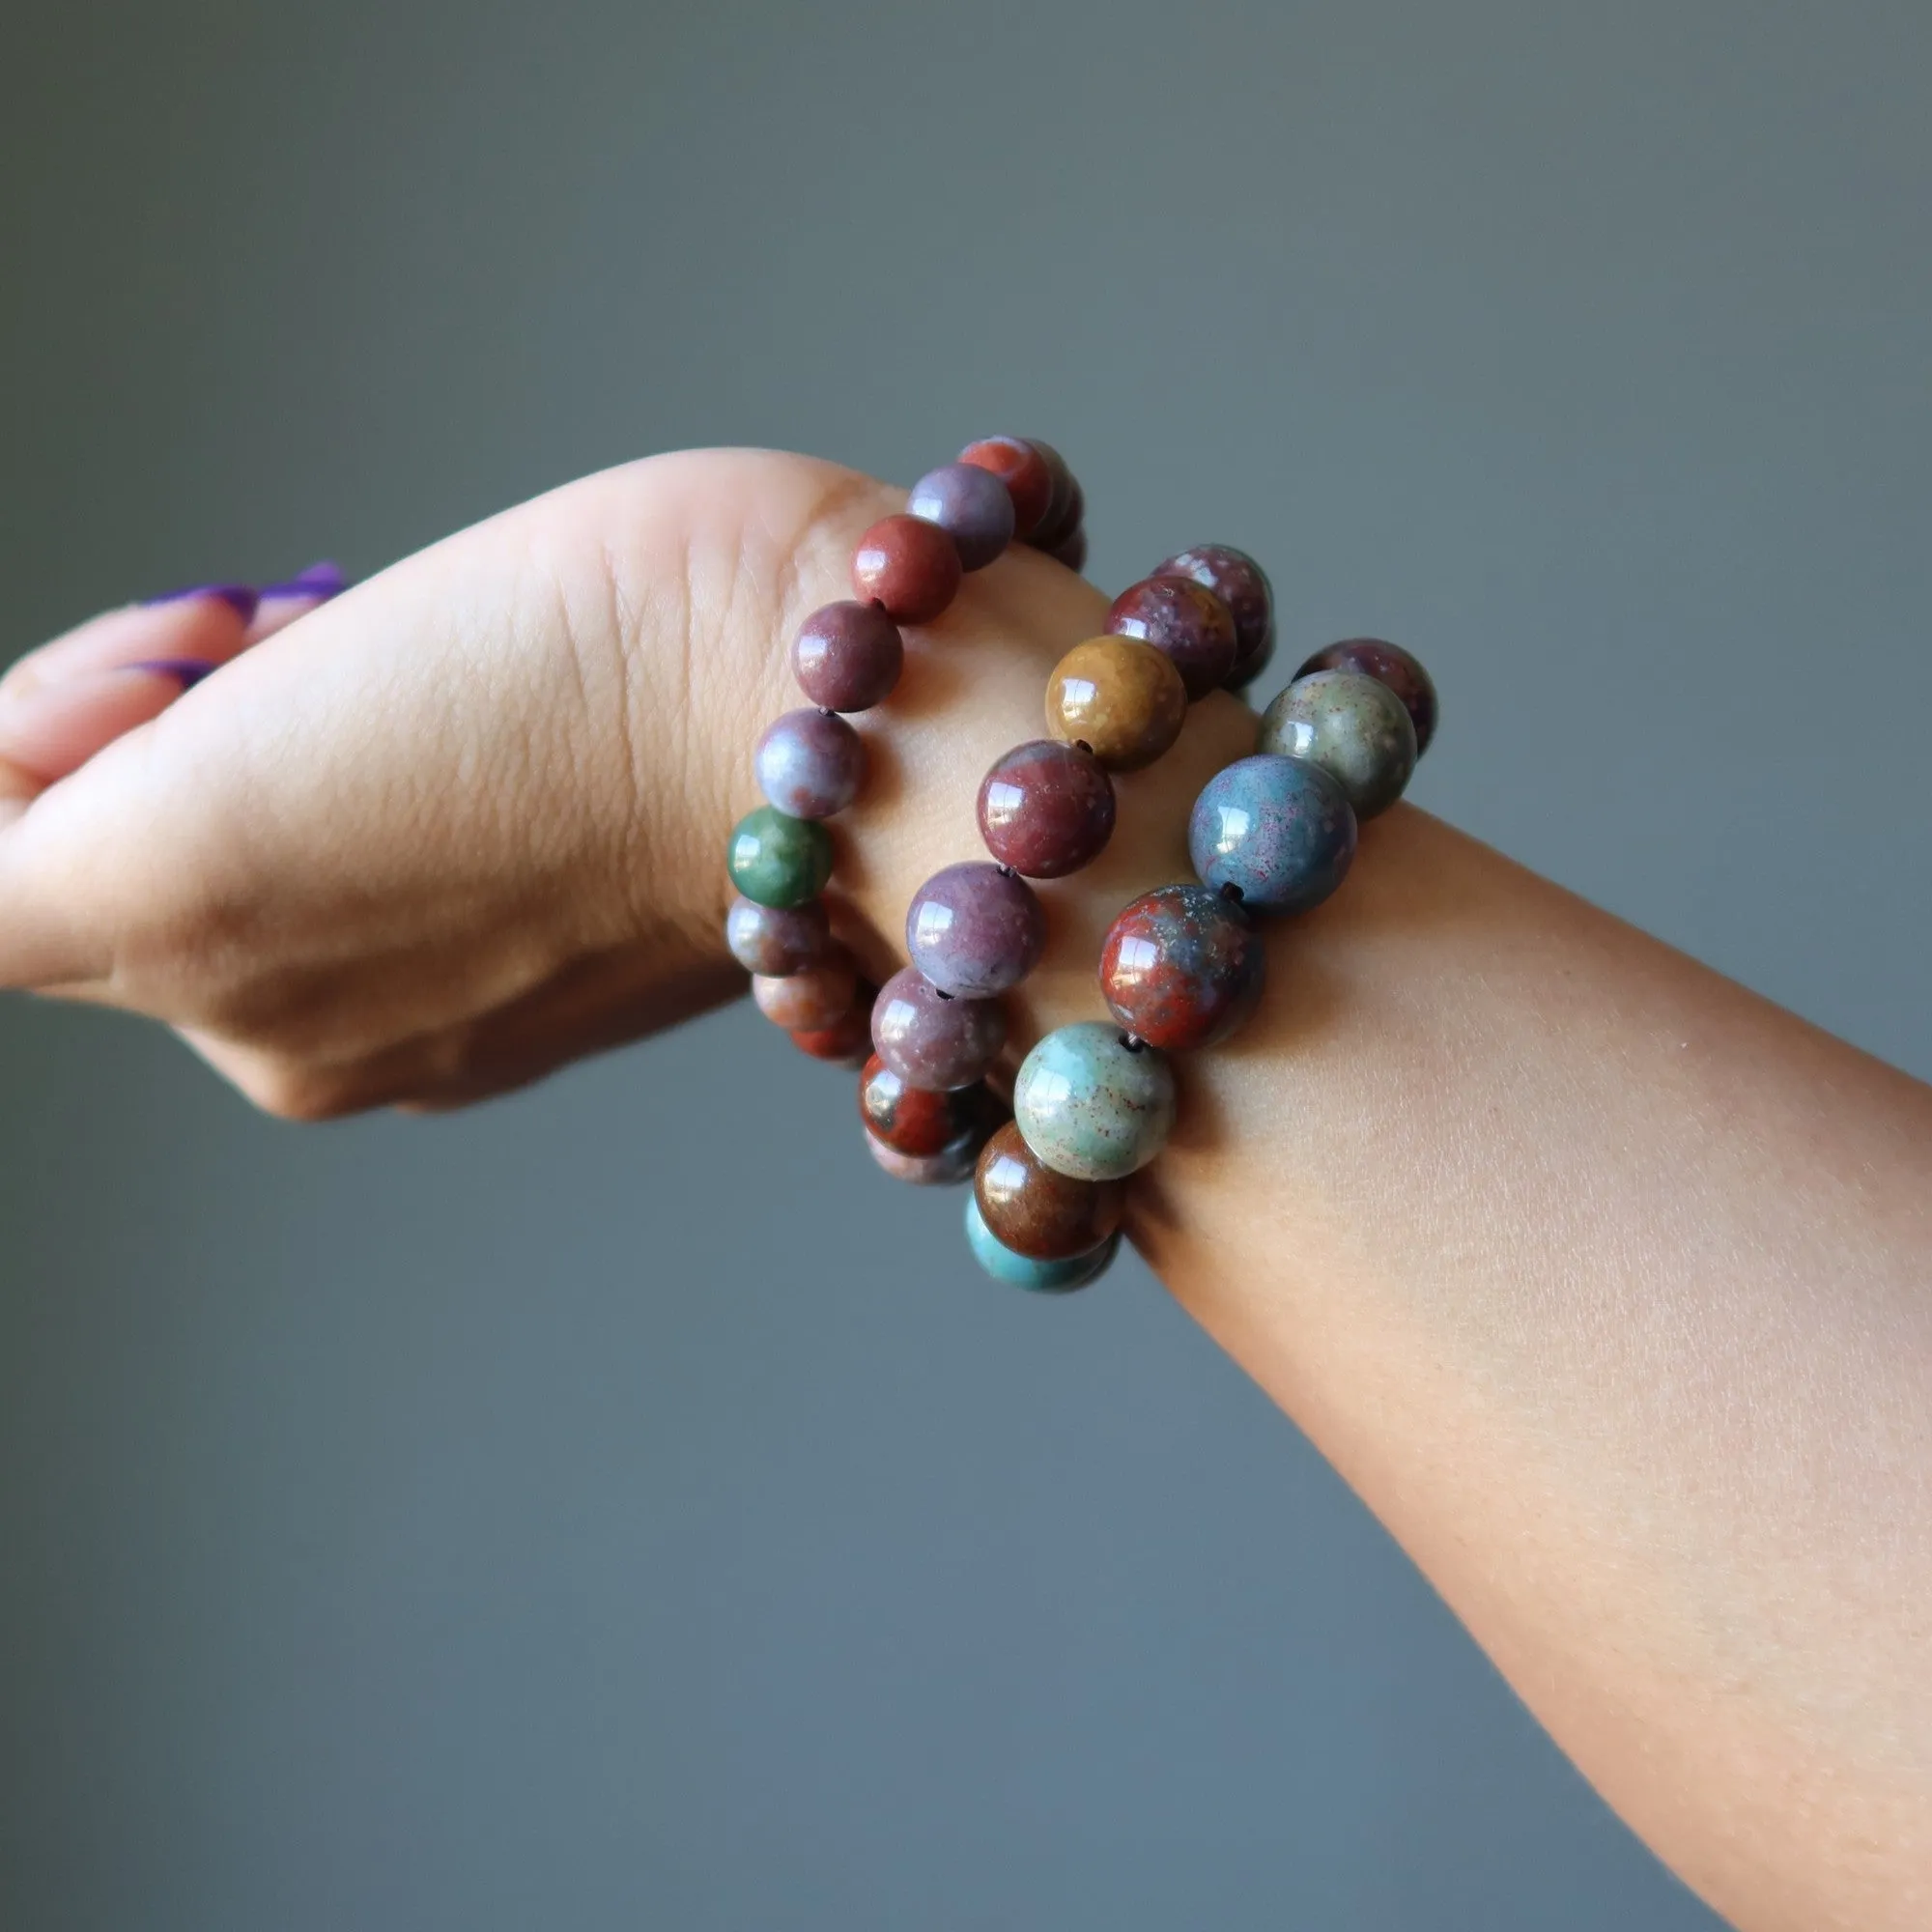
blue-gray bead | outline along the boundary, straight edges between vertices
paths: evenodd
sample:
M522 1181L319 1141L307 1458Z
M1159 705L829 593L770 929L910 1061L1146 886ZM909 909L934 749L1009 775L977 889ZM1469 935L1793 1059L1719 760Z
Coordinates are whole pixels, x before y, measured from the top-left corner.
M1388 686L1363 672L1329 668L1298 678L1277 696L1263 715L1259 743L1261 753L1306 759L1323 768L1341 784L1359 822L1383 811L1401 796L1414 769L1417 756L1415 728L1406 706Z
M1189 820L1190 860L1203 883L1219 891L1231 890L1250 911L1266 914L1303 912L1330 896L1346 875L1356 847L1356 817L1340 783L1324 768L1302 759L1264 753L1234 762L1212 778L1199 795Z
M1121 1237L1118 1232L1092 1253L1066 1259L1042 1261L1021 1256L999 1241L986 1226L975 1195L967 1195L964 1217L968 1244L982 1268L996 1279L1038 1293L1066 1293L1086 1286L1106 1270L1118 1253Z
M1013 1116L1027 1144L1042 1162L1060 1173L1089 1180L1122 1179L1154 1158L1166 1142L1174 1120L1176 1097L1172 1071L1165 1055L1153 1047L1128 1043L1117 1025L1082 1021L1046 1035L1026 1057L1014 1080Z

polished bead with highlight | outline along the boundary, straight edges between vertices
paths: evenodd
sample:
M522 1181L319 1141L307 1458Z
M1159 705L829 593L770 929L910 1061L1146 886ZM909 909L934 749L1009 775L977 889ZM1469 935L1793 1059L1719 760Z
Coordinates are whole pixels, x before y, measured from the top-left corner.
M991 1137L979 1159L974 1188L988 1231L1006 1247L1032 1260L1063 1260L1092 1253L1119 1230L1124 1209L1124 1186L1121 1181L1078 1179L1047 1166L1030 1147L1015 1124L1009 1122Z
M841 713L865 711L883 701L895 687L903 667L903 642L897 627L884 611L869 604L842 601L820 608L804 622L791 648L791 669L802 691L814 705Z
M934 1153L922 1155L908 1154L895 1150L868 1130L863 1135L872 1159L889 1178L915 1185L952 1185L968 1179L973 1174L983 1136L974 1128Z
M845 719L829 710L800 709L785 713L767 727L757 743L754 758L755 777L768 801L778 810L797 818L819 819L834 815L852 803L863 785L867 765L865 741Z
M1002 480L1013 504L1015 539L1029 541L1051 506L1055 475L1045 457L1028 440L1005 435L978 440L961 451L958 461L988 471Z
M1090 1180L1122 1179L1154 1158L1165 1144L1174 1120L1176 1100L1172 1068L1159 1049L1129 1042L1112 1023L1079 1022L1047 1034L1026 1057L1014 1081L1013 1116L1029 1147L1045 1163L1062 1174Z
M753 976L752 986L754 1003L767 1019L790 1032L817 1032L833 1027L852 1009L857 996L858 978L850 960L837 952L822 962L783 977Z
M996 861L1031 878L1063 877L1087 866L1106 847L1116 820L1116 798L1108 774L1092 753L1057 740L1034 740L1011 749L993 765L982 781L978 800L978 819L984 842Z
M986 862L966 862L948 867L927 880L913 897L906 921L906 943L913 966L938 990L967 1000L986 999L1020 983L1039 961L1046 940L1045 916L1037 897L1023 879Z
M969 1086L986 1076L1005 1044L1007 1025L1003 1008L997 1000L947 998L915 969L905 968L894 976L881 990L872 1011L872 1041L877 1054L907 1085L943 1091Z
M967 1196L964 1218L968 1246L983 1271L999 1281L1037 1293L1061 1293L1083 1288L1103 1274L1118 1254L1121 1236L1117 1234L1092 1253L1064 1260L1043 1261L1027 1258L1007 1247L987 1227L975 1193Z
M1437 696L1431 676L1419 661L1405 648L1381 639L1364 638L1342 640L1316 652L1303 663L1296 674L1297 680L1320 670L1352 670L1375 678L1395 693L1408 710L1415 732L1418 757L1429 749L1437 722Z
M831 946L831 926L823 901L814 898L785 910L770 908L740 896L727 913L726 941L733 957L752 974L780 978L815 964L825 956Z
M1252 913L1279 914L1306 911L1326 899L1340 885L1356 851L1356 818L1340 784L1323 768L1300 759L1264 753L1234 762L1212 778L1198 796L1188 823L1190 859L1204 885L1231 893Z
M1197 700L1224 685L1236 662L1236 631L1232 610L1214 591L1183 575L1151 576L1126 588L1110 607L1104 628L1110 634L1141 639L1163 651L1179 668L1189 700Z
M1371 818L1397 802L1414 770L1418 750L1412 719L1399 696L1386 685L1364 673L1340 669L1317 671L1299 678L1279 694L1263 714L1259 744L1261 752L1306 759L1322 767L1341 784L1359 821Z
M902 1154L920 1156L938 1154L983 1119L993 1103L986 1089L979 1084L947 1092L911 1087L875 1053L867 1060L857 1090L860 1114L869 1131L885 1145Z
M855 548L851 576L860 599L877 603L895 623L924 624L933 621L948 609L958 589L962 572L961 559L952 538L936 525L903 513L884 518L867 529Z
M1151 763L1173 746L1185 721L1187 698L1181 676L1171 659L1152 645L1121 637L1098 637L1077 644L1061 659L1049 680L1044 707L1049 733L1062 742L1084 744L1109 771L1134 771Z
M1253 681L1272 658L1276 638L1273 594L1267 575L1252 556L1229 545L1203 545L1179 552L1157 566L1156 575L1184 575L1217 594L1233 612L1236 635L1236 655L1225 682L1229 689L1241 689Z
M1131 902L1115 920L1103 944L1099 971L1102 996L1121 1026L1141 1040L1167 1051L1194 1050L1216 1044L1233 1035L1253 1013L1264 984L1265 952L1243 909L1206 886L1181 884L1161 888Z
M830 837L820 823L788 815L768 805L749 812L734 828L727 845L727 867L739 894L760 905L779 910L796 907L819 895L830 876L834 860Z
M877 989L863 980L848 1012L824 1029L791 1031L790 1037L798 1048L811 1057L835 1064L857 1067L866 1064L870 1048L870 1015Z
M962 461L935 469L914 485L908 500L908 514L942 527L952 538L963 571L972 572L983 568L1001 555L1013 539L1015 519L1013 499L1004 482L984 469Z

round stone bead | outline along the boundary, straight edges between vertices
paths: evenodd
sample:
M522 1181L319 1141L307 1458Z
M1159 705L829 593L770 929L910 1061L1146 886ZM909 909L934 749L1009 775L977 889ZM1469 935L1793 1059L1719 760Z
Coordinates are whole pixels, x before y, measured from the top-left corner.
M1236 658L1225 682L1230 689L1240 689L1251 683L1271 659L1276 644L1272 588L1266 574L1254 558L1232 546L1205 545L1179 552L1157 566L1156 575L1181 575L1211 590L1227 604L1235 618L1236 640Z
M970 572L985 567L1002 554L1014 536L1015 515L1013 500L1004 482L984 469L962 461L934 469L914 485L908 502L908 514L935 525L952 536L963 570Z
M961 451L958 461L984 469L1001 479L1009 493L1014 508L1014 537L1021 541L1029 541L1051 506L1054 483L1053 470L1037 448L1022 438L999 436L974 442Z
M984 1119L992 1105L990 1093L980 1084L946 1092L911 1087L875 1053L867 1060L858 1089L859 1111L869 1132L888 1148L907 1156L936 1155Z
M795 1030L790 1033L791 1041L802 1051L816 1059L855 1067L862 1065L868 1056L870 1016L877 989L861 980L856 997L846 1013L826 1028Z
M1403 647L1380 639L1365 638L1342 640L1310 655L1296 673L1297 679L1324 669L1348 669L1368 675L1386 685L1403 700L1414 724L1418 757L1428 749L1437 723L1437 696L1432 678L1419 661Z
M815 898L784 910L765 907L741 896L731 905L726 922L726 945L739 963L753 974L772 978L796 973L822 960L831 946L830 923L823 902Z
M1065 1176L1091 1180L1122 1179L1151 1160L1166 1142L1175 1114L1175 1086L1171 1068L1163 1053L1151 1046L1129 1046L1117 1027L1105 1022L1079 1022L1046 1035L1023 1061L1014 1085L1013 1116L1029 1147L1043 1162Z
M842 953L836 952L819 963L783 977L753 976L752 986L754 1002L763 1014L776 1024L790 1032L816 1032L831 1028L851 1010L857 996L858 979L853 965Z
M792 909L816 896L829 879L834 862L830 837L818 822L794 817L767 805L749 812L733 830L727 848L727 867L740 895L759 905L777 910Z
M982 1138L976 1129L967 1132L935 1153L923 1155L907 1154L896 1151L867 1130L864 1136L869 1153L878 1166L892 1179L918 1185L953 1185L968 1179L974 1170Z
M1378 814L1401 798L1418 756L1413 722L1402 699L1384 684L1361 672L1323 669L1297 679L1277 696L1264 713L1259 742L1261 752L1306 759L1323 768L1340 783L1360 822Z
M811 703L838 712L862 712L883 701L896 685L903 665L903 643L897 627L884 611L871 605L843 600L819 609L805 621L791 648L792 674Z
M1214 591L1185 576L1170 575L1148 578L1122 591L1108 611L1105 629L1109 634L1138 639L1153 645L1175 661L1190 702L1224 685L1236 662L1236 633L1232 610Z
M1078 574L1084 571L1089 553L1089 542L1084 528L1076 528L1070 534L1045 550L1044 554L1065 567Z
M905 968L894 976L881 990L872 1011L871 1038L877 1055L909 1086L942 1091L970 1086L986 1075L1006 1042L1006 1016L996 1000L947 998L913 968Z
M1232 890L1251 912L1269 914L1302 912L1323 901L1339 887L1354 855L1357 833L1355 816L1340 784L1323 768L1301 759L1260 753L1233 763L1212 778L1198 796L1189 822L1189 856L1202 882L1216 891Z
M1099 972L1100 988L1109 1008L1123 1028L1147 1043L1166 1051L1193 1050L1220 1042L1239 1028L1253 1012L1264 985L1265 951L1241 908L1205 886L1180 884L1158 889L1133 901L1117 917L1103 943Z
M882 519L864 533L854 551L852 580L861 599L878 603L896 623L927 624L945 611L957 592L962 573L960 554L952 537L935 524L903 513Z
M1064 1260L1091 1253L1119 1231L1125 1206L1122 1182L1078 1179L1059 1173L1040 1160L1012 1122L1006 1123L990 1139L979 1158L975 1187L983 1222L1002 1246L1032 1260Z
M1074 645L1056 666L1047 687L1045 711L1049 733L1061 741L1086 745L1102 765L1113 771L1133 771L1151 763L1172 747L1184 723L1187 699L1179 670L1162 651L1138 639L1102 636Z
M754 770L761 789L772 806L795 818L821 819L840 811L855 799L864 781L867 761L865 742L845 719L832 712L801 708L782 715L765 729L756 746Z
M1049 552L1071 537L1084 525L1084 491L1064 458L1054 447L1036 439L1033 445L1047 463L1053 484L1048 508L1029 539L1033 544Z
M1116 801L1111 780L1095 756L1077 746L1053 740L1034 740L1011 749L993 765L982 781L978 800L978 819L984 842L996 861L1027 876L1040 878L1064 877L1092 862L1106 847L1116 821Z
M969 1001L987 999L1021 982L1039 961L1046 940L1045 917L1039 902L1024 880L985 862L966 862L948 867L928 879L914 896L907 916L906 938L912 964L936 990Z
M1003 1245L986 1225L975 1193L966 1197L965 1227L969 1248L983 1270L997 1280L1037 1293L1069 1293L1096 1280L1112 1263L1121 1244L1118 1234L1093 1252L1066 1260L1041 1261L1029 1259Z

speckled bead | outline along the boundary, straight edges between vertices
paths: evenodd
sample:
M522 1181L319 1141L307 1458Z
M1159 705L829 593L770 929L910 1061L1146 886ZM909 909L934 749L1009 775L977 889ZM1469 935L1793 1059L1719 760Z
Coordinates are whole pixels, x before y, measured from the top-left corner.
M1037 1261L1019 1255L1000 1242L986 1225L975 1193L968 1195L965 1206L965 1228L969 1248L983 1270L999 1281L1037 1293L1068 1293L1086 1286L1103 1274L1118 1253L1120 1238L1118 1234L1091 1254L1057 1261Z
M1408 710L1415 731L1418 757L1427 751L1435 733L1437 720L1437 696L1429 672L1413 655L1400 646L1381 639L1365 638L1342 640L1312 654L1297 670L1297 679L1324 669L1353 670L1373 677L1390 688Z
M1259 745L1261 752L1306 759L1322 767L1340 783L1360 822L1378 814L1400 798L1413 771L1417 755L1414 723L1403 701L1388 686L1362 672L1324 669L1297 679L1275 697L1263 715Z
M1006 1016L997 1000L946 998L913 967L895 974L881 990L872 1012L872 1041L878 1056L909 1085L941 1091L969 1086L984 1077L1006 1042Z
M870 1048L870 1016L877 989L862 980L852 1005L845 1014L824 1029L792 1030L789 1036L795 1046L811 1057L837 1065L858 1067L865 1064Z
M1215 591L1182 575L1150 577L1130 586L1113 602L1104 628L1110 634L1141 639L1163 651L1179 668L1190 702L1224 685L1236 662L1236 631L1232 610Z
M1014 502L1004 482L981 467L957 461L931 470L914 485L908 500L908 514L938 526L952 538L963 571L970 572L983 568L1001 555L1013 538L1015 524Z
M982 781L977 805L980 833L995 860L1031 878L1063 877L1090 864L1106 846L1115 825L1116 800L1111 781L1096 757L1073 744L1037 739L1011 749L993 765Z
M980 1083L948 1092L911 1087L875 1053L867 1062L858 1088L859 1112L869 1132L890 1149L907 1156L927 1156L939 1153L986 1117L992 1099Z
M928 879L913 897L906 921L906 943L913 966L939 991L966 1000L988 999L1019 983L1037 966L1046 944L1045 917L1037 899L1024 880L985 862L965 862L946 867Z
M798 972L822 960L831 947L831 926L823 901L814 898L785 910L771 909L740 896L728 911L725 930L728 949L739 963L755 976L778 977Z
M903 642L898 629L885 611L870 604L843 601L820 608L804 622L790 651L794 678L812 704L838 712L861 712L882 702L895 687L903 667Z
M945 612L957 591L962 574L960 555L951 536L934 524L910 515L893 515L878 521L864 533L855 549L852 566L853 583L861 600L878 603L892 619L900 624L927 624Z
M978 1162L974 1188L986 1228L1003 1246L1031 1260L1063 1260L1092 1253L1120 1229L1124 1208L1124 1183L1073 1179L1044 1164L1029 1146L1014 1123L1008 1122L990 1138Z
M1101 636L1074 645L1058 663L1048 682L1044 712L1050 735L1064 742L1085 744L1102 765L1113 771L1134 771L1151 763L1173 746L1184 723L1187 699L1179 671L1164 652L1137 639Z
M767 727L756 746L754 767L760 788L772 806L795 818L821 819L840 811L857 797L867 771L865 741L847 721L834 712L800 708L782 715Z
M1213 777L1198 796L1189 822L1189 856L1202 882L1216 891L1233 890L1251 913L1277 914L1306 911L1330 896L1345 877L1356 846L1356 818L1340 784L1321 767L1297 758L1260 754L1234 762Z
M1231 546L1204 545L1179 552L1157 566L1156 575L1174 574L1187 577L1217 594L1229 607L1236 620L1236 656L1225 681L1229 689L1241 689L1253 681L1272 659L1276 637L1272 588L1264 570L1252 556Z
M1165 1051L1192 1050L1219 1043L1238 1029L1254 1011L1264 984L1265 952L1243 909L1205 886L1179 884L1158 889L1133 901L1116 918L1103 944L1099 971L1100 988L1110 1009L1125 1031Z
M917 1185L951 1185L969 1179L974 1171L982 1137L973 1129L933 1154L912 1155L897 1151L867 1130L863 1135L868 1151L881 1170L894 1179Z
M819 1032L833 1027L852 1009L857 996L858 979L851 961L837 952L821 962L784 977L753 976L752 989L754 1002L766 1018L789 1032Z
M727 867L739 894L757 904L777 910L792 909L816 896L831 875L833 857L830 837L818 822L794 817L767 805L749 812L733 830L727 847Z
M1122 1179L1151 1160L1166 1142L1175 1115L1175 1087L1171 1066L1158 1048L1129 1046L1116 1025L1082 1021L1046 1034L1023 1061L1013 1088L1013 1116L1028 1145L1042 1161L1064 1175L1090 1180Z
M1051 506L1054 485L1054 471L1037 447L1027 440L1007 435L978 440L961 451L958 461L984 469L1000 478L1009 493L1014 508L1014 538L1029 542Z

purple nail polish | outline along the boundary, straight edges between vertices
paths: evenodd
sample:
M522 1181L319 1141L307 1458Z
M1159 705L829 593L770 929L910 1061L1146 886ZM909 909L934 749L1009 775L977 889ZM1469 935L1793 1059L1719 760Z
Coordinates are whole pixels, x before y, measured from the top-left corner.
M259 601L259 594L253 587L238 584L199 584L174 590L143 600L144 606L150 608L197 599L216 598L229 604L245 622L254 616Z
M174 678L183 692L192 689L218 667L213 662L190 659L159 659L129 665L127 669Z
M263 600L281 598L310 598L327 601L340 594L347 586L346 574L338 564L326 560L311 565L293 578L265 587L262 593Z

